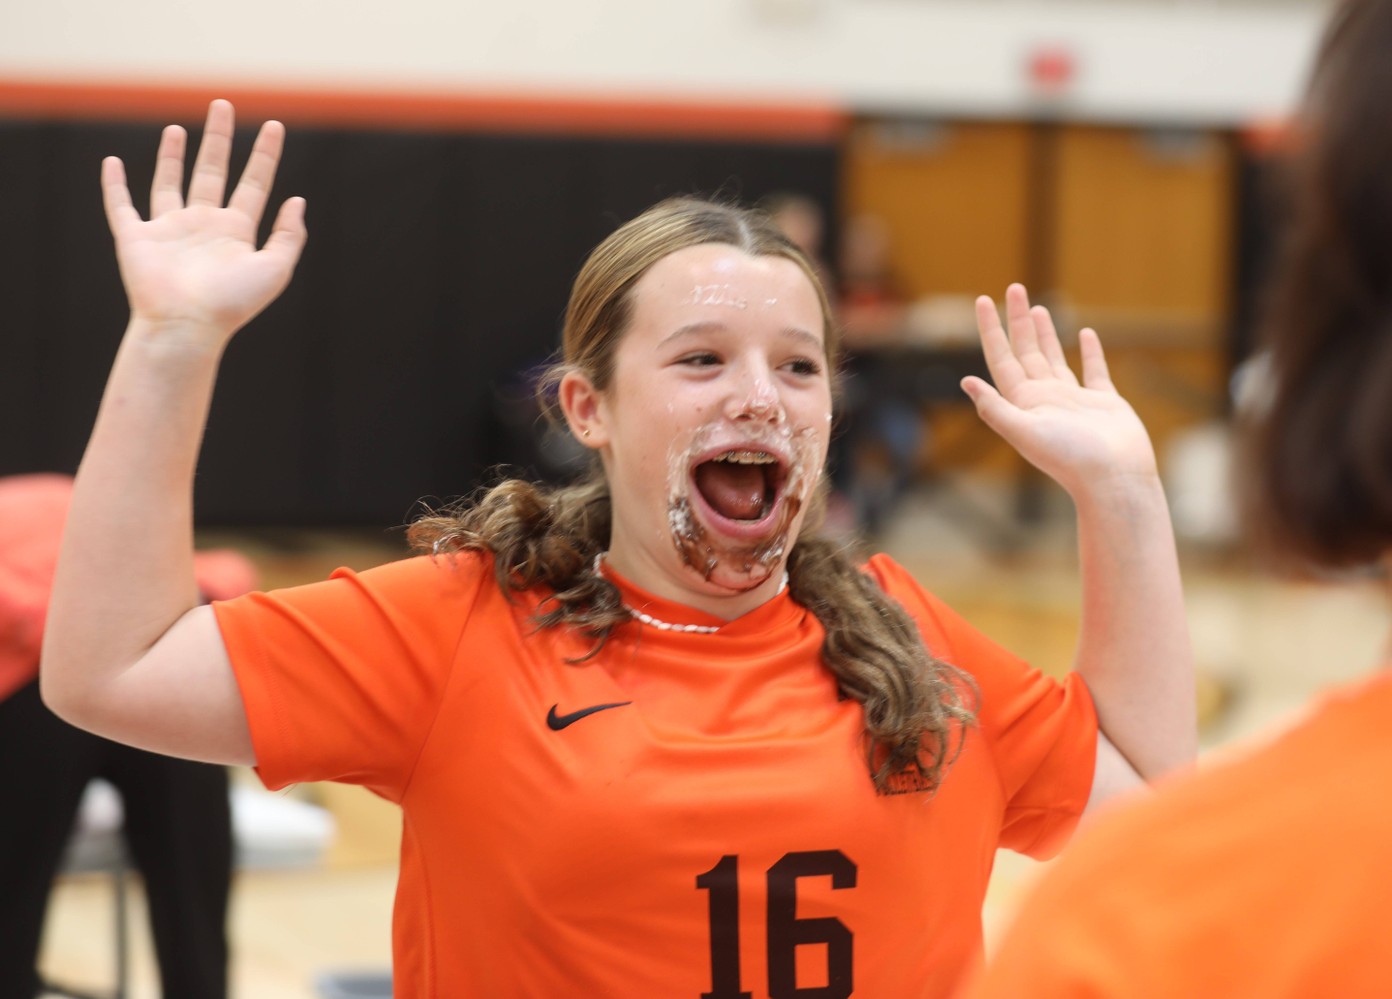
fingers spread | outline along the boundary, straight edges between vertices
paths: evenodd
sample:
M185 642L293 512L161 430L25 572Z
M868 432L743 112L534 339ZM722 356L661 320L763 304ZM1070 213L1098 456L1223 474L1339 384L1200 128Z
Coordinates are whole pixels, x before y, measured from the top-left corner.
M1114 389L1098 334L1092 328L1085 328L1080 331L1079 338L1083 384L1090 389Z
M284 142L285 127L277 121L268 121L261 127L246 166L230 199L228 206L249 215L254 225L259 225L273 184ZM280 214L284 217L284 205Z
M1042 306L1034 306L1031 310L1041 352L1048 362L1053 375L1077 385L1077 378L1069 366L1049 310Z
M130 221L139 221L139 215L134 209L131 196L127 186L123 163L119 158L112 156L103 159L101 169L101 185L104 208L109 227L113 233L121 226Z
M971 399L982 421L994 431L1009 440L1013 434L1019 431L1023 420L1020 410L1005 398L993 387L981 379L972 376L962 379L961 386Z
M221 207L224 199L233 134L234 118L232 105L224 100L215 100L210 105L205 127L189 185L188 200L189 205L206 205Z
M289 268L293 268L307 240L307 231L304 219L305 200L299 196L287 200L281 207L274 221L272 230L262 251L282 258Z
M1014 283L1007 288L1006 307L1010 343L1022 368L1030 378L1050 377L1053 373L1048 360L1041 349L1040 340L1026 290L1022 284Z
M976 298L976 320L988 369L995 384L1000 390L1008 393L1028 376L1019 363L1003 328L993 300L988 295Z
M184 205L182 194L185 150L187 137L184 128L172 124L163 130L157 153L151 188L150 215L154 219L169 212L181 209Z

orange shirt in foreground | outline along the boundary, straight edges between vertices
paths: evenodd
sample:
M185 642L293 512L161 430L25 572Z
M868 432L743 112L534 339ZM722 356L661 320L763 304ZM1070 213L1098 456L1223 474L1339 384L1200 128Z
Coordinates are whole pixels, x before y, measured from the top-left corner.
M1096 999L1279 999L1392 996L1392 935L1387 918L1392 889L1392 677L1380 677L1327 698L1308 719L1257 751L1165 785L1156 795L1104 817L1077 839L1028 900L970 999L1089 997Z
M541 591L507 602L483 556L411 559L359 574L341 570L328 582L214 605L248 711L261 778L273 789L301 781L336 780L363 784L403 807L403 845L394 919L394 994L399 997L671 997L716 999L861 996L900 999L945 995L981 952L980 907L998 845L1046 856L1066 840L1090 795L1097 731L1093 705L1080 680L1056 681L1030 668L968 627L887 558L873 559L869 571L915 616L932 650L970 671L980 686L980 719L938 793L876 794L864 761L861 707L841 698L820 657L823 627L786 593L731 623L656 598L613 576L628 604L661 620L722 626L717 634L677 634L634 623L617 628L600 655L575 665L591 643L563 629L538 632L532 620Z

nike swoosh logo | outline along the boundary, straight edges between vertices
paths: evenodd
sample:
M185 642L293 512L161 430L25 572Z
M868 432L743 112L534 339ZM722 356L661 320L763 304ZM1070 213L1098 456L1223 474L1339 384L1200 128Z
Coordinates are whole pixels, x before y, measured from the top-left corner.
M548 727L554 731L559 731L588 716L606 710L629 705L634 702L628 701L594 705L566 714L557 714L557 705L553 704L549 711L547 718Z

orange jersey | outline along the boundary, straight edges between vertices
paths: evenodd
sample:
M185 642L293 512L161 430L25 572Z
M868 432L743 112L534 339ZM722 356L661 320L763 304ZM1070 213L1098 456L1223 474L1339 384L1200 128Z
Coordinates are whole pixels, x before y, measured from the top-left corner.
M917 619L931 650L971 672L980 687L980 716L936 796L906 785L899 794L877 794L866 769L861 706L842 698L820 655L823 626L786 593L730 623L654 597L613 576L627 604L659 619L721 626L717 634L674 633L634 622L617 628L599 655L575 665L591 643L566 629L537 630L532 619L543 592L505 599L485 558L465 554L452 559L415 558L358 574L342 570L323 583L214 605L247 708L261 777L273 789L299 781L336 780L360 783L403 806L404 828L394 927L395 995L407 997L680 997L684 999L943 995L980 954L980 905L997 846L1045 855L1065 841L1090 795L1097 731L1093 703L1076 677L1061 683L1025 665L974 631L884 557L868 569Z
M1383 676L1327 700L1308 719L1256 751L1164 785L1154 796L1111 812L1078 838L1030 897L981 981L965 992L973 999L1078 997L1270 999L1382 996L1392 993L1392 953L1387 926L1388 885L1392 884L1392 811L1385 796L1392 769L1392 677Z

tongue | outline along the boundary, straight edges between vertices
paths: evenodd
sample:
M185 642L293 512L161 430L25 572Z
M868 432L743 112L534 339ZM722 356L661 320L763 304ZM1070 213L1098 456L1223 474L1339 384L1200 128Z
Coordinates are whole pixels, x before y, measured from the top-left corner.
M763 510L766 484L763 466L737 464L726 462L705 462L696 469L696 484L706 500L715 511L732 520L757 520Z

